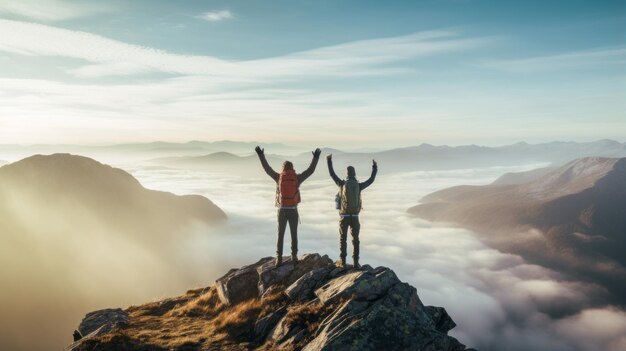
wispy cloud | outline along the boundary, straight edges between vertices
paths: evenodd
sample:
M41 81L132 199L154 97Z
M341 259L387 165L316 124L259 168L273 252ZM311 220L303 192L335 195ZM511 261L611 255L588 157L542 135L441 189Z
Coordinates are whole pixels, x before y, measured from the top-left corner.
M212 22L216 21L220 21L233 18L233 14L228 10L217 10L215 11L211 11L200 14L198 17L204 20Z
M0 3L0 13L4 13L21 16L43 21L59 21L82 17L104 12L108 12L112 9L101 5L89 4L85 2L76 3L76 2L71 3L61 0L2 0Z
M493 61L486 62L484 66L490 68L512 72L520 72L522 73L555 70L589 68L600 68L609 65L622 65L626 64L626 47L613 47L611 48L598 48L590 50L572 52L553 55L541 56L520 59Z
M240 81L248 81L268 78L275 79L309 76L352 76L388 73L395 71L383 65L441 53L471 49L487 44L490 40L483 38L464 38L459 33L447 31L429 31L396 37L351 42L267 59L240 61L231 61L209 56L181 55L153 48L129 44L86 32L74 31L45 25L6 20L0 20L0 32L5 33L0 39L0 50L23 55L64 57L84 60L90 64L77 67L70 72L80 77L97 77L111 75L126 75L149 72L163 72L184 75L205 75Z

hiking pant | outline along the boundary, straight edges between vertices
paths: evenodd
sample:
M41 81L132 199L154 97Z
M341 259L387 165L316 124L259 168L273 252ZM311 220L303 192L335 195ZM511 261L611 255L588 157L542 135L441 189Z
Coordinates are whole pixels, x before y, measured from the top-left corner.
M297 255L298 249L297 228L298 226L299 216L298 212L296 208L280 208L278 211L278 229L277 252L276 250L277 257L282 257L284 236L287 224L288 222L290 227L291 239L291 255L293 256Z
M348 228L350 228L350 233L352 237L353 251L353 260L358 262L359 258L359 240L360 224L358 216L342 216L339 222L340 242L340 258L344 263L347 255L347 240Z

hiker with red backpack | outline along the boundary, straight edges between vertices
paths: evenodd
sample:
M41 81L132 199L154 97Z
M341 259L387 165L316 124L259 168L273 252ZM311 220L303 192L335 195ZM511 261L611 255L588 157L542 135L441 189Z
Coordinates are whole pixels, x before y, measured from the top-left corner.
M257 146L255 150L266 173L277 183L276 192L276 205L278 208L278 232L276 266L278 266L282 263L283 241L287 224L289 224L291 236L291 253L292 261L295 265L298 260L297 256L298 248L297 229L299 218L297 207L301 199L299 190L299 186L314 173L321 151L318 147L313 153L313 158L309 167L302 174L297 174L294 169L292 162L286 160L283 164L281 173L278 173L271 168L264 155L264 150Z
M356 172L353 166L347 166L347 177L344 181L338 177L334 171L332 163L332 154L327 155L327 162L330 175L333 180L340 188L336 198L336 207L339 211L340 217L339 225L340 241L340 261L339 266L343 268L346 267L347 245L347 234L349 227L352 238L353 250L353 267L356 269L360 268L359 261L359 247L360 243L359 238L360 229L359 214L362 207L361 192L368 187L374 182L377 172L377 164L375 160L372 160L372 172L370 178L364 182L359 183L356 178Z

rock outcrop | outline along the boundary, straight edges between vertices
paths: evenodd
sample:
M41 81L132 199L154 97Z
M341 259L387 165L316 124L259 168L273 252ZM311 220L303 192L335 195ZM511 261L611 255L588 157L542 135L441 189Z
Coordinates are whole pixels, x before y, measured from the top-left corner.
M88 314L78 328L83 337L65 350L71 351L96 350L270 350L419 350L456 351L469 350L462 344L446 333L456 325L443 307L423 306L415 288L401 281L391 269L384 267L373 268L367 265L360 269L337 268L329 257L316 254L306 254L295 264L288 258L280 267L274 267L274 260L270 257L264 258L253 264L231 270L208 288L191 290L182 296L122 310L103 310Z

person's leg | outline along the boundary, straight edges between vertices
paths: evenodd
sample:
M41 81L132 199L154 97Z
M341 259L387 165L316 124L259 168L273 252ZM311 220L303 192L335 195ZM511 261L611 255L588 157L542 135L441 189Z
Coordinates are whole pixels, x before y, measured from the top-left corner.
M359 262L360 246L359 236L360 230L360 226L359 217L352 217L351 220L351 230L350 230L352 238L353 250L353 260L354 268L360 268Z
M347 242L346 244L347 239L347 235L349 224L350 217L341 217L339 223L340 245L340 258L341 262L345 267L347 252L346 254L347 248Z
M277 241L276 262L276 266L283 262L282 261L283 246L284 234L286 229L287 223L287 217L285 214L285 210L279 208L277 217L278 221L278 236Z
M297 262L298 245L298 241L297 234L299 215L297 209L290 209L288 214L288 218L291 236L291 251L292 261Z

